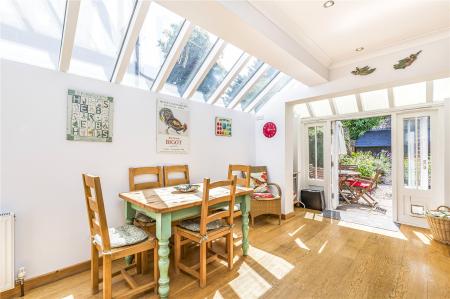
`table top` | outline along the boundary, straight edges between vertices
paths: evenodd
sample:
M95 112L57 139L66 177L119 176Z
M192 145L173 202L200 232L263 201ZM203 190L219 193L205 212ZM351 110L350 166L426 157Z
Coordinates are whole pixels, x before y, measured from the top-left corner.
M360 174L360 172L351 170L343 169L341 170L339 170L339 175L348 176L359 176Z
M159 213L165 213L183 209L195 206L201 206L203 193L203 184L195 184L200 186L199 191L185 193L178 191L173 187L168 187L149 189L139 191L119 193L119 197L124 200L137 205L147 210ZM221 187L210 190L210 199L212 199L229 194L229 189L225 187ZM252 195L254 189L242 187L236 187L236 196Z

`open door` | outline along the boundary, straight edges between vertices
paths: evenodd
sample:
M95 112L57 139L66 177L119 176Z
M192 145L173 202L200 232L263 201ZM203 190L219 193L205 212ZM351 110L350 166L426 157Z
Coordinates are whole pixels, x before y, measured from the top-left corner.
M438 120L438 115L437 111L424 111L424 112L401 114L397 116L397 135L398 145L396 149L399 158L397 162L398 176L397 186L398 202L398 221L402 223L423 227L428 227L424 216L427 209L434 209L438 203L441 195L443 173L442 158L438 145L441 132Z

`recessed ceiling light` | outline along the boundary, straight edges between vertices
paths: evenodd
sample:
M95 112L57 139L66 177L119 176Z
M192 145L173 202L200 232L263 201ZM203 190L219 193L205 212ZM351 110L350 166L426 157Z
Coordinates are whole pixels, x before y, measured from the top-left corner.
M355 51L360 52L364 50L364 47L359 47L355 49Z
M334 1L330 0L325 2L324 1L323 6L324 8L328 8L334 5L335 3Z

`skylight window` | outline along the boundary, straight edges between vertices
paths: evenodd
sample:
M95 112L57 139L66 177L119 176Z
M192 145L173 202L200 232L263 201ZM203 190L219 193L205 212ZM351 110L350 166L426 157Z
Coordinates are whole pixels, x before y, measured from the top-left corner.
M305 103L301 104L298 104L293 107L295 117L305 118L309 118L311 116L307 107L307 104Z
M184 22L183 18L175 14L154 2L152 2L136 43L135 49L130 60L130 64L127 72L123 80L124 84L146 89L150 89L167 57L181 29Z
M1 34L0 41L0 56L7 59L38 66L53 69L57 69L59 61L60 46L61 42L65 11L66 1L62 0L49 1L45 0L2 0L0 12L0 30Z
M362 105L364 111L381 110L389 108L389 104L388 93L387 89L381 89L383 90L378 90L362 93L360 94Z
M433 101L442 101L445 99L450 98L450 78L443 78L445 79L434 80L433 83Z
M178 96L182 96L213 47L218 40L216 36L197 26L193 30L189 39L189 40L182 51L178 60L172 70L162 91L171 94Z
M236 47L230 44L227 44L216 62L213 66L208 73L205 78L199 86L193 97L195 99L200 99L206 102L216 90L242 55L243 51Z
M425 103L426 101L426 82L422 82L420 83L405 85L393 88L394 98L394 103L396 107L416 104Z
M260 99L258 103L253 103L249 105L256 104L255 109L253 109L257 112L271 99L285 87L292 79L292 78L287 75L283 73L282 73L274 80L276 80L275 84L271 87L269 91Z
M355 95L349 95L347 96L337 97L333 99L338 114L345 114L358 112L358 108L356 99Z
M253 85L245 94L240 101L241 110L244 110L251 102L255 100L255 99L259 94L259 93L263 91L266 86L271 83L271 82L276 76L279 72L278 70L272 67L270 67L266 70L265 70L255 83Z
M228 106L233 99L259 69L264 63L256 58L252 57L243 68L232 82L220 99L223 101L224 106Z
M110 80L121 47L128 27L129 22L135 7L135 0L97 0L95 1L81 1L80 10L77 25L74 47L70 64L69 72L85 76L103 80Z
M325 100L313 101L309 103L310 106L315 117L320 117L329 116L333 114L331 108L330 104L328 99Z

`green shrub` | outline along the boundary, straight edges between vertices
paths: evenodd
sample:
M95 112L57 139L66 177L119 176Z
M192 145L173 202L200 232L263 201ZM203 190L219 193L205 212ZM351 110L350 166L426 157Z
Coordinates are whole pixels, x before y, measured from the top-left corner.
M381 169L384 175L387 175L391 173L391 160L389 152L382 151L381 153L375 156L370 152L355 152L350 155L341 156L340 165L357 165L358 169L362 176L369 177L373 177L375 174L377 169Z

